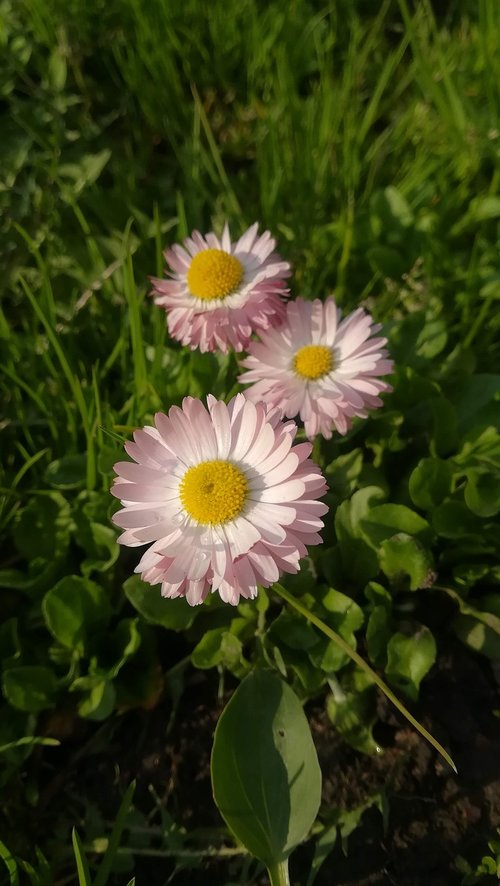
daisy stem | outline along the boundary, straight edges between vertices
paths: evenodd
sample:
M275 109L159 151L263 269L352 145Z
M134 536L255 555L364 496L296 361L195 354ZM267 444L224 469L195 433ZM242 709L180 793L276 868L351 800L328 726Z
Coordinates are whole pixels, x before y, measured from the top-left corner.
M312 613L279 584L274 584L273 589L280 596L293 608L318 628L344 652L369 676L392 703L417 730L438 752L452 768L456 774L457 770L451 757L437 740L418 722L381 678L349 644L337 633L328 626L318 617Z
M290 886L290 883L288 867L288 861L287 860L268 868L268 872L271 886Z

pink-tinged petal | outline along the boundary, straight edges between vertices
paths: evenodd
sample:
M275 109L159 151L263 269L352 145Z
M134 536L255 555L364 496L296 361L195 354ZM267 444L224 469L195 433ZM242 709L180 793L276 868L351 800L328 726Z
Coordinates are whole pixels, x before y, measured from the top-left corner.
M281 421L281 410L253 404L239 394L227 405L209 396L207 409L194 398L185 398L181 408L172 407L168 415L157 414L155 426L135 432L135 442L127 447L135 462L118 462L113 494L120 499L123 508L113 516L113 521L124 529L119 541L132 547L150 543L135 570L145 582L161 585L161 594L167 598L185 597L188 605L199 605L210 592L218 592L222 599L233 605L256 596L258 583L268 586L284 572L297 571L300 558L307 552L306 545L320 543L321 518L327 507L316 499L325 492L325 482L317 466L311 461L309 444L292 445L297 428L293 421ZM249 492L241 513L229 521L216 524L200 524L184 507L179 488L188 460L195 466L205 461L228 460L247 476ZM189 248L199 247L200 240L194 236Z
M206 352L220 350L224 353L231 348L238 352L246 349L253 333L279 324L284 316L284 300L288 295L286 281L291 272L290 265L274 252L275 242L268 232L257 238L258 225L253 225L236 243L232 243L228 227L226 224L220 241L211 231L204 237L196 230L185 242L183 247L176 245L165 251L167 280L151 278L152 290L151 294L156 304L167 312L169 333L184 345ZM222 250L237 257L243 266L244 273L241 282L233 292L211 300L199 299L191 294L187 282L191 262L195 256L206 249Z
M312 438L319 433L329 440L334 429L344 435L351 427L353 417L365 418L369 410L380 407L382 403L378 394L390 391L390 385L380 379L394 369L385 349L386 339L376 335L381 329L361 307L343 320L334 300L331 296L323 305L319 300L307 302L299 298L285 306L286 315L278 329L260 331L260 342L251 341L248 346L248 356L241 362L246 371L239 376L240 383L250 385L244 393L252 403L264 401L282 410L283 415L303 421L307 435ZM318 379L309 379L296 372L294 361L296 354L307 345L326 347L333 353L333 367Z
M217 442L218 458L223 460L227 459L229 453L231 442L231 425L226 404L221 401L217 401L210 410L213 425Z

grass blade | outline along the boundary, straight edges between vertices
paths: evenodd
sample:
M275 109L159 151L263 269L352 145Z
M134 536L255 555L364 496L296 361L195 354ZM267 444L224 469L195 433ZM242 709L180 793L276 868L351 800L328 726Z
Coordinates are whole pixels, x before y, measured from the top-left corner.
M82 844L77 831L73 827L72 834L72 840L75 857L77 868L79 886L92 886L91 878L87 860L83 848Z
M108 847L104 856L93 886L105 886L112 868L112 865L118 849L121 836L135 789L135 780L129 786L126 791L119 809L116 819L109 841Z

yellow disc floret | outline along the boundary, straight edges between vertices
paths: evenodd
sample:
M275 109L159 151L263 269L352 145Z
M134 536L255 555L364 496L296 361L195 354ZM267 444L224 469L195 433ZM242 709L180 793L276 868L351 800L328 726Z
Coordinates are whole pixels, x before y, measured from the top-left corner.
M248 493L248 484L245 476L240 469L230 462L222 460L214 460L201 463L187 470L180 484L179 492L182 505L189 515L200 524L209 525L223 524L232 520L240 514L245 504Z
M322 345L306 345L299 350L295 355L293 361L293 367L297 375L307 380L315 380L324 376L331 372L334 364L332 352L329 347Z
M243 276L243 266L239 260L227 252L217 249L207 249L196 254L192 259L187 276L187 282L191 295L204 300L211 300L225 297L233 292L239 285Z

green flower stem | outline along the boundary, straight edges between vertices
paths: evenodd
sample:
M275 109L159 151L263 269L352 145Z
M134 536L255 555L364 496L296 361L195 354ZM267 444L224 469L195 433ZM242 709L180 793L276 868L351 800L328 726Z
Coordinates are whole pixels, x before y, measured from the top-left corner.
M288 859L278 864L268 868L268 872L271 886L290 886L290 883L288 867Z
M370 676L375 683L392 703L417 730L438 752L452 768L456 774L457 770L451 757L442 746L413 716L379 676L364 660L342 637L323 622L320 618L313 614L279 584L275 584L272 589L304 617L318 628L344 652L366 673Z

